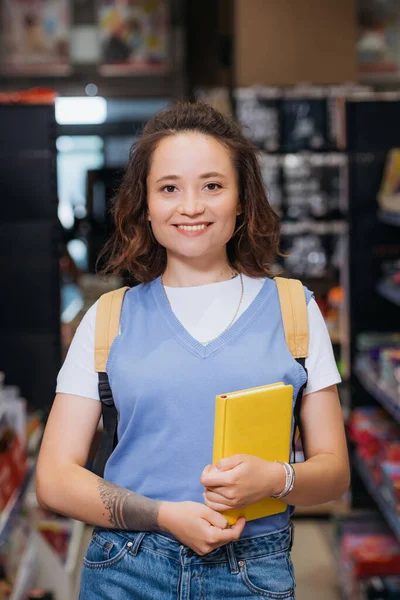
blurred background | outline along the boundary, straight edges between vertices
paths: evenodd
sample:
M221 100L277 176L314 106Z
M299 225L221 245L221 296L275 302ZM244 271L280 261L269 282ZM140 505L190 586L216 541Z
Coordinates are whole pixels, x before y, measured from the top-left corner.
M125 283L117 278L102 279L95 274L98 253L112 229L109 204L123 173L130 147L150 116L179 98L201 98L236 118L260 149L260 160L269 197L282 222L282 249L288 254L273 267L301 280L314 292L328 326L342 379L340 391L352 465L351 491L339 501L296 511L294 556L298 600L400 599L400 1L394 0L107 0L2 0L0 15L0 598L73 600L76 596L81 560L91 532L85 525L40 509L35 498L34 477L35 464L44 424L54 396L56 375L81 318L100 295Z

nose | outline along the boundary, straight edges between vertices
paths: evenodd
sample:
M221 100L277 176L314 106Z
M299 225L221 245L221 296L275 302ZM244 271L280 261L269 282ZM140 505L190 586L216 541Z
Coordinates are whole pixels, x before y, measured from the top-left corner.
M204 213L205 207L203 203L200 200L195 192L186 192L178 208L178 212L182 215L186 215L192 217Z

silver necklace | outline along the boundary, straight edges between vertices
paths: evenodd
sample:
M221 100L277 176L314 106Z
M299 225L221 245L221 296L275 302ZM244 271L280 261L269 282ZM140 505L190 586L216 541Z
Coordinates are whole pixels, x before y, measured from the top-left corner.
M244 286L242 274L240 273L239 275L241 287L241 293L239 303L235 313L232 319L226 328L219 334L215 337L207 341L201 343L206 345L216 340L226 333L230 328L233 324L238 314L242 303L244 292ZM164 293L169 305L171 310L173 311L171 303L166 291L163 280L163 278L161 275L161 282Z

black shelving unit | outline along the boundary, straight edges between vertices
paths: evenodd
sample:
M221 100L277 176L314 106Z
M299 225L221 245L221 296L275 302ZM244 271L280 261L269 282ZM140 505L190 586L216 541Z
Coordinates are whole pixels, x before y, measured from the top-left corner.
M6 373L6 384L17 385L31 407L44 408L50 404L54 396L55 382L61 359L60 320L60 226L57 216L56 129L53 105L1 105L0 110L0 127L2 139L0 154L0 186L2 198L0 210L0 276L2 284L0 299L0 370Z
M400 146L400 130L393 125L400 119L400 97L391 99L376 95L365 98L352 99L346 102L346 133L349 162L349 271L350 325L351 409L378 402L395 419L400 422L400 400L394 392L383 385L366 355L360 355L357 345L357 337L364 332L390 332L399 327L399 308L397 304L397 294L383 282L383 262L389 260L394 260L400 256L400 248L396 217L379 209L377 200L388 152L393 148ZM353 460L354 476L352 482L353 508L362 508L367 495L373 498L395 535L400 539L400 522L395 509L384 486L380 487L374 482L368 465L355 450Z

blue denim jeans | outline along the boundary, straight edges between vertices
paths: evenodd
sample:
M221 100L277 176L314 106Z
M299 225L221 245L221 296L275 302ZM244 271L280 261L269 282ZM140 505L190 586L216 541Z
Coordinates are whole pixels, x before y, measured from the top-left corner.
M242 600L261 597L273 600L295 600L294 572L290 554L293 537L293 525L282 530L268 534L239 540L216 549L204 556L197 555L187 547L161 534L145 532L129 532L95 528L84 559L79 600L125 600L131 598L138 600Z

